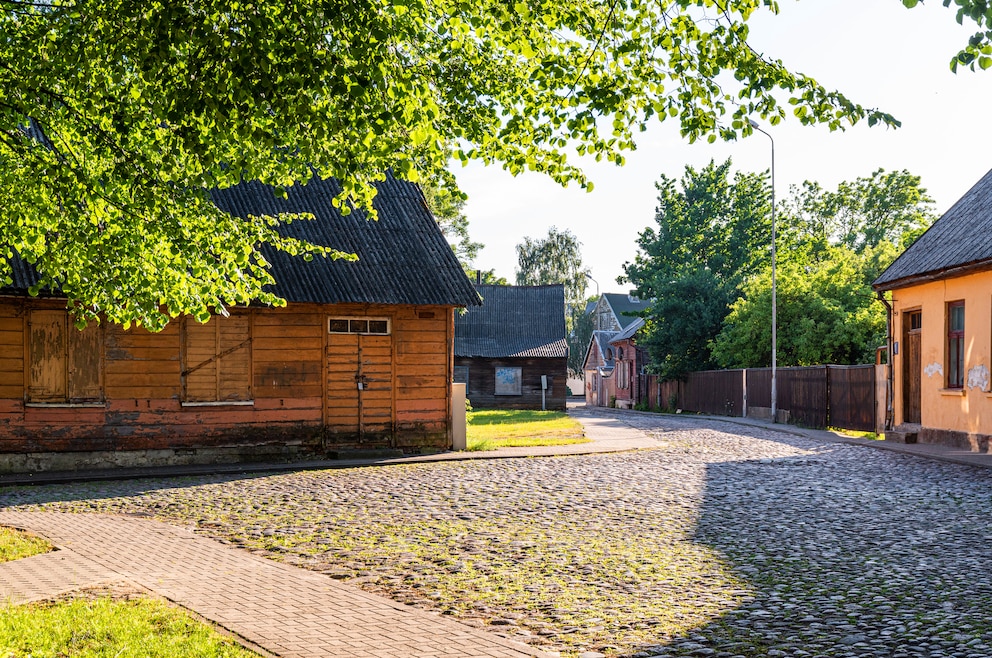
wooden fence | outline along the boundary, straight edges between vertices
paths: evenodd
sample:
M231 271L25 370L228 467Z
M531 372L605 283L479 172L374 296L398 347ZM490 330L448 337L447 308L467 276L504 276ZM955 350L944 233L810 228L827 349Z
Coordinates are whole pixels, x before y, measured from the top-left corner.
M776 372L777 410L791 422L813 428L835 427L863 431L876 431L880 427L876 365L823 366L778 368ZM771 397L771 368L691 372L684 380L661 381L654 375L641 375L640 389L642 396L638 403L651 409L672 409L717 415L770 417Z

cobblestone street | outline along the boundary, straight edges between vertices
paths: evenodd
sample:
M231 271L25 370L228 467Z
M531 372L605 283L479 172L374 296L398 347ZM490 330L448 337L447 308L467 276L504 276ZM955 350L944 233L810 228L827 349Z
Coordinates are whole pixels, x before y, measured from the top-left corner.
M623 420L658 439L658 448L616 454L440 463L291 473L153 479L0 489L0 504L9 509L123 513L157 518L266 556L315 571L565 656L846 656L978 658L992 656L992 471L692 417L626 414Z

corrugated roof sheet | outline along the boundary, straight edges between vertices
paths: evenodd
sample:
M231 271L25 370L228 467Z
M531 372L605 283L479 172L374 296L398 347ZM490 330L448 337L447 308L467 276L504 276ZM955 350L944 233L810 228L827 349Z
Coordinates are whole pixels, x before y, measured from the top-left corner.
M535 286L511 286L477 285L477 289L483 300L482 306L471 308L455 316L455 331L454 352L456 356L489 358L526 357L566 358L568 354L564 314L564 289L562 285Z
M428 209L422 193L416 185L390 177L376 185L378 192L374 205L378 212L378 221L368 221L364 212L356 211L345 217L330 202L341 190L336 181L315 178L305 185L297 185L287 189L287 199L277 198L272 187L253 181L210 193L214 202L221 210L240 217L306 212L315 216L313 221L299 220L280 227L280 232L309 242L359 254L358 262L316 258L309 262L265 246L261 249L276 281L273 291L290 302L337 303L368 303L471 306L481 303L478 296ZM35 269L17 259L13 266L14 291L25 292L38 279Z
M918 277L934 274L953 268L992 264L992 170L979 181L921 236L900 255L873 283L873 287L880 290L890 289Z
M610 343L614 343L629 339L634 336L639 329L644 326L645 323L643 318L638 317L622 331L609 340Z
M637 319L637 314L646 310L649 306L648 302L634 298L626 294L608 293L604 293L603 296L613 311L622 328L626 328Z

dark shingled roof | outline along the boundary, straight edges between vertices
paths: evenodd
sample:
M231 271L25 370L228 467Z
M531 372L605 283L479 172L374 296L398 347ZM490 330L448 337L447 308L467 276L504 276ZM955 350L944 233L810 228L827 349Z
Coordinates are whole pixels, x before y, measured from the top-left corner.
M922 235L899 256L872 284L876 290L888 290L919 281L936 278L941 274L992 266L992 171L990 171L962 197Z
M613 311L622 328L626 328L637 319L637 314L646 310L649 306L648 302L634 298L632 299L630 295L613 293L604 293L603 296Z
M566 358L568 354L564 313L564 288L561 284L542 286L507 286L481 285L475 286L483 299L482 306L456 314L454 352L456 356L489 358L526 357Z
M378 192L374 204L378 212L378 221L369 221L361 210L344 217L330 202L341 189L335 180L312 179L309 183L288 188L286 199L277 198L272 187L253 181L210 193L214 202L221 210L239 217L305 212L314 215L314 220L297 220L278 229L284 234L310 242L358 254L360 261L354 262L318 257L309 262L263 245L262 251L276 281L272 291L291 302L336 303L366 303L470 306L480 304L478 296L430 213L420 189L416 185L390 177L376 185ZM33 268L16 258L12 264L15 291L24 292L38 279Z

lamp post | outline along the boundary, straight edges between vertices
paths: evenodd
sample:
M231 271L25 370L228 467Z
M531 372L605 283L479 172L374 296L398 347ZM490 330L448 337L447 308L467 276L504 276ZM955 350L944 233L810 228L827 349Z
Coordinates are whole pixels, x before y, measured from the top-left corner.
M772 275L772 336L771 341L772 345L771 368L771 405L772 423L777 422L777 383L776 379L777 359L777 296L776 273L776 235L775 212L775 173L774 140L770 134L761 128L757 122L752 119L748 121L751 127L767 136L771 143L771 253Z
M595 283L597 292L596 294L597 300L599 296L599 285L597 281L588 273L590 272L584 272L584 276Z

